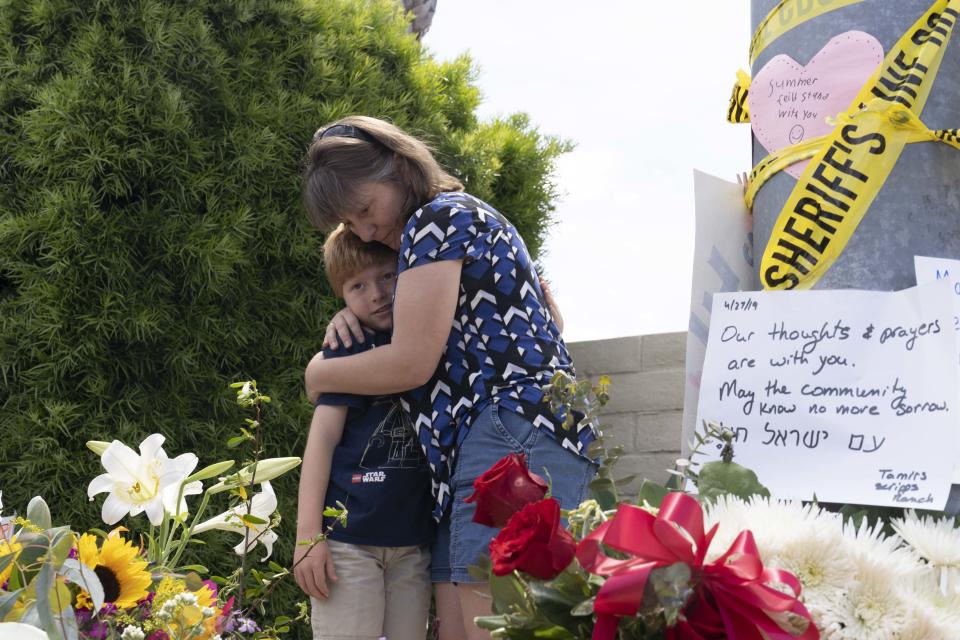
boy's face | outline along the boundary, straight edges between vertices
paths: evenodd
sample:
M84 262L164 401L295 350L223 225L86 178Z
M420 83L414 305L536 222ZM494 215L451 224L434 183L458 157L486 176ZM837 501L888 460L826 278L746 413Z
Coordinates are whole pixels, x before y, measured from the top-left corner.
M396 277L396 262L390 261L366 268L354 274L343 283L343 297L347 307L354 313L362 324L371 329L388 332L392 327L392 309Z

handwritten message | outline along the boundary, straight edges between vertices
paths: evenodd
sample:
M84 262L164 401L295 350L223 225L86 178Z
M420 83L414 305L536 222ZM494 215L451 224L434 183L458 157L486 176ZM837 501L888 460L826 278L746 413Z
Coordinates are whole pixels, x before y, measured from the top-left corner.
M892 293L860 291L751 292L715 294L709 338L700 391L698 419L717 421L735 433L735 460L753 469L775 497L848 503L942 509L946 501L958 451L956 434L960 410L951 288L946 281ZM720 443L710 442L705 451L706 459L718 458Z
M850 31L835 36L804 66L786 54L776 55L755 75L747 98L753 131L760 143L771 153L785 147L829 133L833 128L827 120L847 110L860 89L883 59L883 47L877 39L865 32ZM799 178L808 161L803 161L786 168L794 177Z
M919 256L914 256L916 281L918 285L945 280L951 283L953 294L953 312L952 325L955 331L960 332L960 260ZM953 484L960 484L960 464L954 469ZM960 339L958 339L958 349L956 362L960 367ZM958 450L960 450L960 428L957 433L958 443Z

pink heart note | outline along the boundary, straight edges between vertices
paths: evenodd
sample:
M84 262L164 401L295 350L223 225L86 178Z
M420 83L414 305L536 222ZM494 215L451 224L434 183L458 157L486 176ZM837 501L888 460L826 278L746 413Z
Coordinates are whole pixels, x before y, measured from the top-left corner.
M790 145L829 133L833 129L825 119L846 111L861 88L882 61L884 55L882 46L876 38L864 32L849 31L833 37L804 67L786 54L776 55L753 77L747 99L753 133L767 151L771 153ZM785 170L796 178L800 177L809 159L792 165Z

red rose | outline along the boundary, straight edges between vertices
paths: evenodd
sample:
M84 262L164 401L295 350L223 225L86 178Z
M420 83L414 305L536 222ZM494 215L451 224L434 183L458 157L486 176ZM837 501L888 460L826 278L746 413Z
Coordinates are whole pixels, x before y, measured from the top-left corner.
M506 525L491 542L489 548L494 574L500 576L507 575L516 569L545 580L554 578L570 564L576 551L576 542L572 536L560 523L560 504L555 498L549 498L525 506L510 518Z
M509 518L525 505L541 500L548 490L548 485L542 477L528 470L524 454L513 453L501 459L474 481L474 493L464 500L468 503L477 502L473 522L496 528L503 527Z

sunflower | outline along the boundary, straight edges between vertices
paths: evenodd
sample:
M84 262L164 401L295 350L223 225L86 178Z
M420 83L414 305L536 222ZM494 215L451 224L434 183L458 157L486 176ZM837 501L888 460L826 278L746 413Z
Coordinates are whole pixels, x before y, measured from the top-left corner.
M121 609L135 606L137 602L147 596L152 580L151 575L146 569L148 563L140 558L139 551L133 544L125 540L116 532L112 532L98 549L96 536L89 534L83 534L78 543L78 552L79 560L93 570L103 586L105 603L111 603ZM77 606L91 609L92 605L89 595L85 590L81 590L77 597Z
M0 536L0 558L12 554L18 554L22 547L22 545L16 541L16 536L12 536L8 539ZM8 580L12 572L17 556L0 572L0 587L3 587Z

